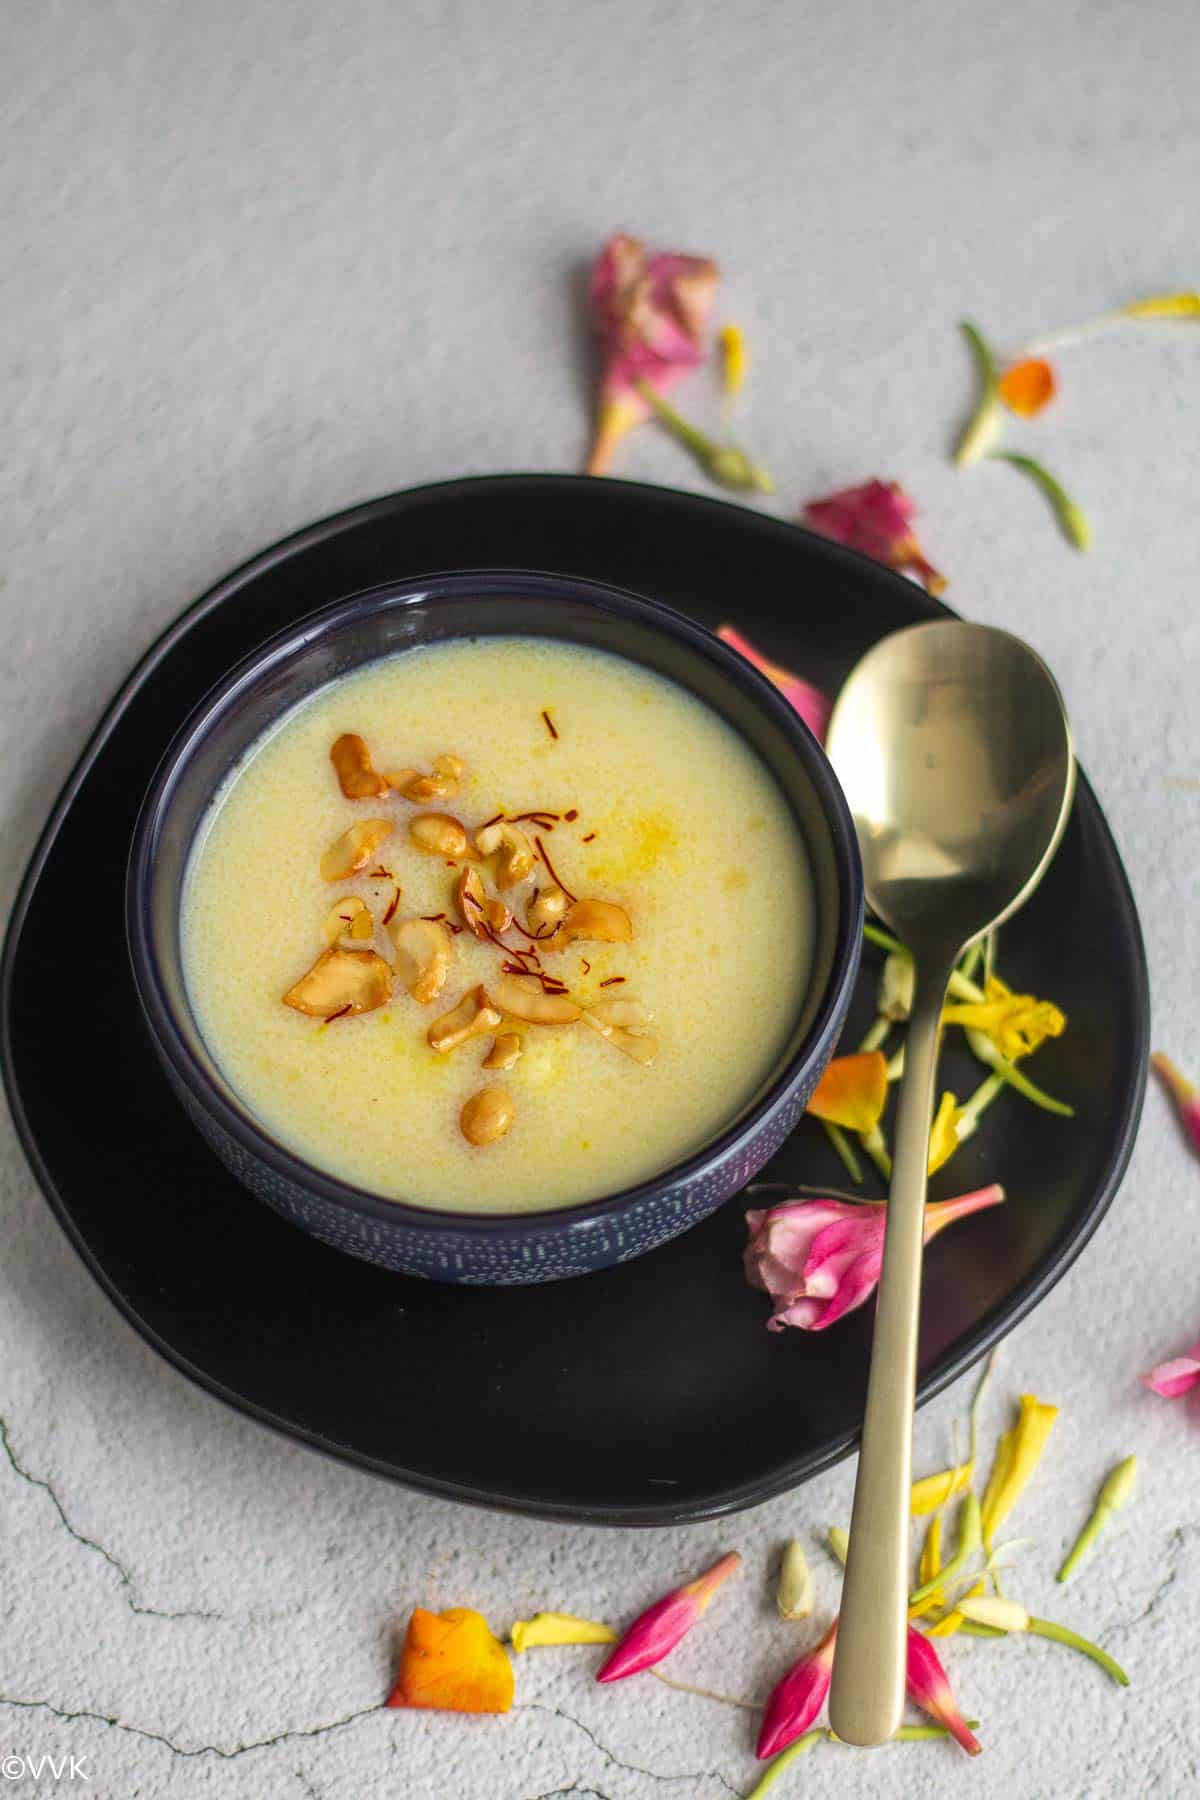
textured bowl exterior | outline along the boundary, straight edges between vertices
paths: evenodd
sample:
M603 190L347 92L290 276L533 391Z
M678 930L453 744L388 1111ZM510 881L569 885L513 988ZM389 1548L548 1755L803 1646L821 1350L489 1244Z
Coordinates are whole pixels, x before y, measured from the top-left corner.
M501 1216L488 1232L454 1226L452 1214L431 1213L429 1225L412 1226L405 1218L367 1217L291 1178L235 1140L168 1067L168 1078L190 1119L213 1151L245 1187L286 1219L333 1247L389 1270L451 1284L532 1285L582 1275L641 1256L701 1222L754 1178L795 1128L827 1063L845 1015L844 1005L827 1047L802 1080L752 1134L699 1173L677 1182L668 1173L650 1190L602 1216L566 1221L552 1215Z

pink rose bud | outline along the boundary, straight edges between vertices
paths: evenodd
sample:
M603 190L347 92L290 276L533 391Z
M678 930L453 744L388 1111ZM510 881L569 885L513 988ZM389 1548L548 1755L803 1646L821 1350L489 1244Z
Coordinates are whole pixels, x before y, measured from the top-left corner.
M708 356L707 323L719 276L718 266L709 259L665 251L649 257L642 241L618 233L607 241L593 268L590 293L593 317L602 342L603 370L596 432L587 463L588 474L606 473L616 445L628 430L648 416L650 408L635 384L642 380L661 396Z
M898 484L874 480L859 487L847 489L806 505L803 517L813 530L898 570L912 571L931 593L940 594L946 586L945 578L925 559L910 522L915 510L914 504Z
M945 1671L929 1638L910 1625L908 1629L907 1669L906 1676L908 1692L915 1704L949 1732L969 1755L978 1755L981 1748L958 1708Z
M756 1755L760 1760L772 1757L805 1732L820 1712L829 1690L838 1622L835 1618L826 1635L817 1646L798 1661L774 1688L766 1703L762 1725L756 1747Z
M1200 1152L1200 1093L1165 1054L1158 1052L1152 1056L1151 1063L1171 1094L1176 1104L1182 1124L1194 1147Z
M775 1306L767 1328L777 1332L789 1326L819 1331L866 1302L878 1282L882 1260L887 1203L855 1203L819 1198L784 1202L767 1210L747 1211L746 1220L750 1235L744 1256L747 1281L770 1295ZM996 1184L953 1199L926 1205L925 1243L954 1220L1003 1202L1005 1190Z
M666 1657L699 1620L722 1584L741 1564L740 1554L733 1552L725 1555L700 1577L660 1599L634 1621L597 1673L597 1680L605 1683L625 1678L655 1665Z

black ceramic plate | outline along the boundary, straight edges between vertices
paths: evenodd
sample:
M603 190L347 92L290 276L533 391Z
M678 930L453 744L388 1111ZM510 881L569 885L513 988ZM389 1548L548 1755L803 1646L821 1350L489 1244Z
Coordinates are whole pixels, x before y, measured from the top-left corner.
M770 655L830 690L881 634L943 612L910 582L783 522L691 495L608 481L545 476L491 478L430 488L376 501L310 528L254 560L197 603L155 645L115 701L58 802L17 901L3 963L3 1060L10 1101L31 1165L66 1233L116 1304L153 1346L191 1378L252 1416L350 1461L437 1494L566 1520L663 1525L744 1507L787 1489L852 1449L861 1424L871 1317L867 1307L822 1334L767 1334L765 1300L742 1281L743 1205L735 1201L692 1232L629 1265L536 1290L448 1288L390 1274L326 1248L250 1198L207 1150L168 1091L141 1024L124 949L122 903L128 835L154 765L184 714L234 661L295 617L351 590L436 569L513 566L587 575L652 595L713 625L733 619ZM1009 1203L942 1234L928 1252L921 1340L921 1398L930 1397L1014 1325L1071 1264L1110 1202L1129 1155L1144 1089L1148 1000L1141 936L1124 874L1096 799L1082 779L1071 825L1043 888L1003 935L1003 970L1016 984L1053 995L1071 1018L1069 1032L1037 1053L1036 1079L1078 1108L1067 1123L1005 1096L933 1185L934 1198L1000 1179ZM763 1177L844 1184L844 1176L815 1123L805 1121ZM870 1018L877 960L869 950L847 1039L854 1042ZM960 1098L977 1084L979 1066L949 1051L947 1077ZM64 1080L63 1020L70 1020L72 1079ZM89 968L89 1004L81 1009L74 970ZM79 870L88 869L88 904L78 905Z

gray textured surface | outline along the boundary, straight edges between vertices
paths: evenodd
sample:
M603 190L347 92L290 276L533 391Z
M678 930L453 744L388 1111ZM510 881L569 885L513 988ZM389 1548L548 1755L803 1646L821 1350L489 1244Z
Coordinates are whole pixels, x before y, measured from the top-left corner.
M728 267L727 310L747 327L756 361L742 428L779 482L780 505L875 472L905 479L958 607L1028 635L1061 676L1086 761L1127 858L1147 931L1159 1041L1200 1071L1194 980L1200 958L1196 564L1200 334L1186 327L1128 330L1070 356L1053 419L1013 435L1045 446L1096 520L1095 555L1075 556L1056 536L1038 496L1000 467L959 476L944 459L968 386L953 319L968 310L1010 342L1152 289L1195 285L1200 40L1189 4L938 5L594 4L203 4L10 0L5 10L4 545L0 880L7 900L50 800L108 694L158 628L228 566L307 519L388 488L463 471L576 466L585 437L584 373L570 287L602 234L620 223L661 243L714 251ZM672 1662L672 1673L740 1693L763 1688L796 1644L767 1614L765 1562L782 1537L847 1517L850 1467L724 1527L632 1537L487 1518L401 1493L272 1438L190 1389L118 1320L57 1233L5 1126L1 1295L0 1751L83 1754L95 1795L521 1800L554 1794L715 1800L753 1785L746 1716L648 1683L600 1691L583 1652L545 1653L520 1665L519 1708L504 1722L379 1714L394 1627L415 1597L473 1601L499 1623L544 1604L618 1617L729 1542L747 1553L748 1572ZM1021 1512L1024 1597L1102 1637L1131 1668L1128 1694L1052 1645L956 1643L949 1656L963 1704L983 1717L986 1755L968 1769L944 1746L817 1754L778 1791L930 1796L956 1782L1004 1799L1197 1791L1198 1411L1140 1391L1134 1374L1196 1336L1200 1176L1154 1092L1125 1190L1082 1262L1008 1344L986 1423L1006 1423L1008 1397L1027 1386L1063 1405L1051 1458ZM1049 1572L1105 1466L1133 1448L1145 1463L1141 1494L1077 1588L1054 1593ZM649 430L628 446L623 472L687 485L691 467ZM917 1455L933 1467L966 1400L962 1385L921 1416Z

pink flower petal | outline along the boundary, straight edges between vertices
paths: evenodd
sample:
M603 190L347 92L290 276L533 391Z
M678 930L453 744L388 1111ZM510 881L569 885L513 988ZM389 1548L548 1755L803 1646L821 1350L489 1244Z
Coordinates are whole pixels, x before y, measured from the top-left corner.
M910 522L916 508L898 484L873 480L859 487L847 489L806 505L803 517L813 530L898 570L913 572L930 593L938 594L947 586L944 577L925 559Z
M815 1330L825 1329L847 1314L865 1304L877 1287L882 1260L882 1256L873 1260L865 1256L854 1263L836 1293L830 1300L822 1316L811 1328Z
M786 1202L772 1209L746 1213L750 1236L745 1253L746 1276L750 1284L764 1289L775 1297L796 1298L804 1292L804 1271L811 1244L820 1231L849 1209L846 1204L832 1201Z
M910 1624L908 1628L906 1681L909 1694L916 1704L938 1723L945 1727L967 1753L976 1756L982 1748L967 1725L957 1705L944 1668L930 1640Z
M1142 1384L1165 1398L1177 1398L1186 1393L1200 1381L1200 1340L1180 1357L1160 1364L1147 1374L1140 1377Z
M629 1628L598 1671L596 1680L606 1683L625 1678L653 1666L665 1658L698 1621L721 1585L741 1564L739 1553L731 1552L721 1558L698 1578L665 1596L640 1615Z
M767 1331L780 1332L789 1327L804 1330L820 1330L820 1323L828 1309L828 1301L804 1297L790 1302L779 1302L767 1323Z
M718 637L741 655L780 690L818 740L823 744L832 708L829 699L817 688L766 658L753 644L730 625L722 625L717 632Z
M1165 1054L1157 1051L1151 1058L1151 1063L1175 1101L1181 1122L1194 1148L1200 1151L1200 1093Z
M837 1619L817 1647L802 1657L776 1685L766 1703L762 1725L756 1747L756 1755L760 1760L772 1757L807 1730L819 1713L829 1690L837 1628Z

